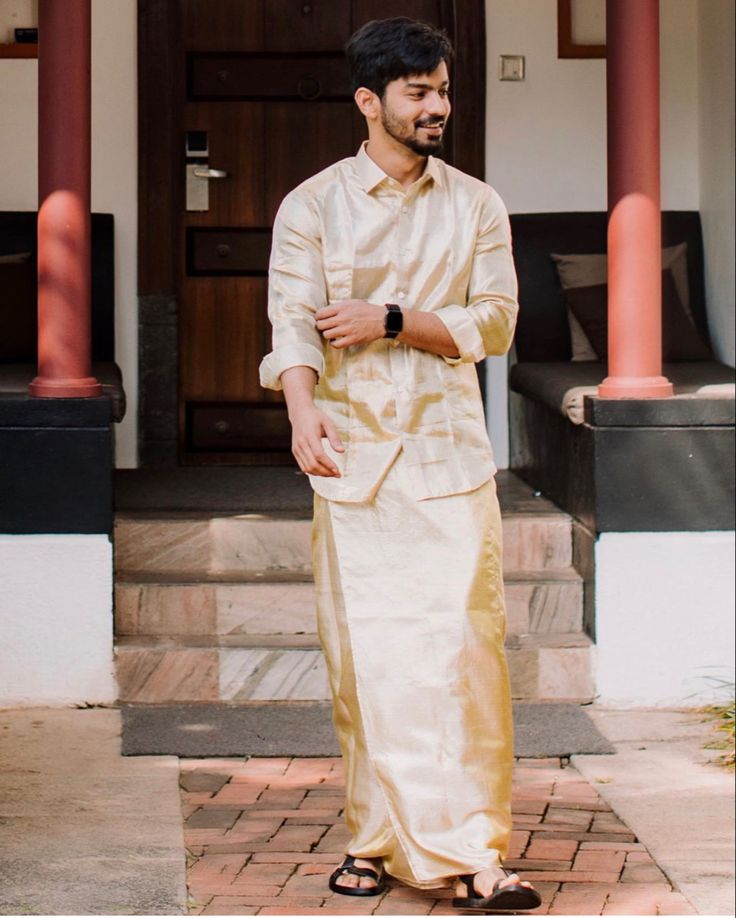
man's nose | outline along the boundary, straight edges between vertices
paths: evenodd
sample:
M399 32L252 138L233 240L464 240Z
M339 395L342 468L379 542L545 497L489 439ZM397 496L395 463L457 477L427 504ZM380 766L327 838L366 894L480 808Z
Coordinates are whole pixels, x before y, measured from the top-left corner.
M442 96L438 93L432 93L427 96L427 109L429 114L436 116L445 116L449 110L449 102L447 98Z

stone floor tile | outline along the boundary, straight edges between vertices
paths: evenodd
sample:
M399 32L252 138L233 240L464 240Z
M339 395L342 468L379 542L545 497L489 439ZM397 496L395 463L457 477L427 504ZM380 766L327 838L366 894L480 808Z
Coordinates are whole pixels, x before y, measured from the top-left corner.
M458 915L451 905L454 889L417 890L389 877L387 892L380 896L360 898L339 895L329 890L328 876L340 862L350 837L344 822L345 791L342 762L340 758L198 760L197 768L182 760L181 800L189 862L190 914L376 915ZM543 898L543 906L528 914L630 914L638 907L641 914L690 914L690 908L681 895L674 893L648 852L573 767L556 760L518 760L515 771L513 804L514 824L506 865L534 883Z
M596 851L584 850L577 853L573 865L573 871L603 871L614 872L619 875L623 868L626 858L625 852L607 850L601 851Z

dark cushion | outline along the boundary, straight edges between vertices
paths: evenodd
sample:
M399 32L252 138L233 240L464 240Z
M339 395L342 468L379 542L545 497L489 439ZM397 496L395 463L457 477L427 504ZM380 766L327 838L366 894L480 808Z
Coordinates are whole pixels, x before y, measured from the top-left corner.
M551 258L551 253L591 254L605 252L607 244L607 214L603 212L562 212L556 213L510 215L514 255L519 283L519 314L515 338L516 352L519 361L569 361L572 355L567 308L555 265ZM687 243L687 267L690 304L695 323L704 341L709 341L705 301L702 240L700 217L696 211L664 211L662 215L662 248Z
M19 262L3 261L0 265L0 363L13 362L36 361L37 343L36 266L31 259Z
M709 348L704 344L693 322L685 310L670 269L664 269L662 273L662 295L663 361L712 360L713 355ZM607 283L591 286L565 289L565 298L568 306L583 328L599 359L606 359L608 351L608 312L607 308L608 288Z

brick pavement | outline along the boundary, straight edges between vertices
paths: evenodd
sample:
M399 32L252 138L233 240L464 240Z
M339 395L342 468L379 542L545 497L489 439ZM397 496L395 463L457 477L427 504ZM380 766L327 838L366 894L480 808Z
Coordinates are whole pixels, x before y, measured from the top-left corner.
M450 905L453 889L415 890L388 877L389 888L380 896L357 899L333 893L327 886L328 876L341 861L349 836L343 824L344 784L341 758L235 758L231 759L181 759L180 779L188 869L189 913L208 915L307 915L316 914L439 915L464 914ZM515 764L512 847L506 863L534 883L543 898L543 906L529 914L572 915L688 915L696 912L671 886L647 851L575 768L557 759L521 759Z

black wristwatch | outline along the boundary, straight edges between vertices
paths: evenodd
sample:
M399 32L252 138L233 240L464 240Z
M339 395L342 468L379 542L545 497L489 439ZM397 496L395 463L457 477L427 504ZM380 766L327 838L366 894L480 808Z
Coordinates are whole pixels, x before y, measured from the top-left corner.
M385 332L384 337L389 338L395 338L403 329L403 314L399 305L390 303L386 304L386 313L384 321Z

